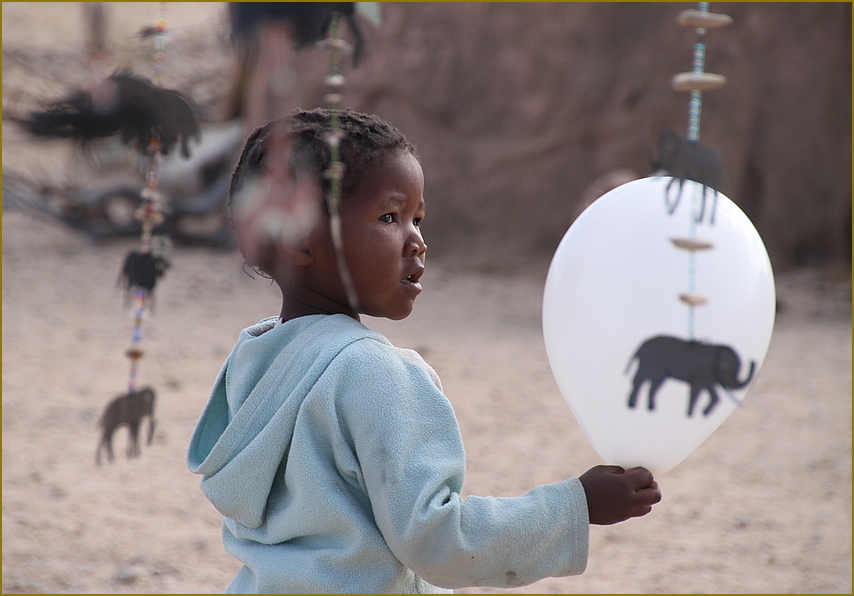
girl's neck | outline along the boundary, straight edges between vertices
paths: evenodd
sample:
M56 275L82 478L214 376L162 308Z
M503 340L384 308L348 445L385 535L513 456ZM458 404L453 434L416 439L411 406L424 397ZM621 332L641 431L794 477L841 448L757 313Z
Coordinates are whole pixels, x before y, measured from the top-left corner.
M358 313L347 307L331 301L303 300L293 297L284 297L279 319L283 322L303 316L319 314L345 314L360 322L360 318Z

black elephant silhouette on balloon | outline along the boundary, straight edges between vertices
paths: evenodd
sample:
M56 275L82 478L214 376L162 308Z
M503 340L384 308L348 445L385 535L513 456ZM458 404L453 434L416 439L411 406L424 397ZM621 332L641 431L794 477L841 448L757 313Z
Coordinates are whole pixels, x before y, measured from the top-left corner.
M626 369L627 375L634 361L638 359L638 366L634 377L632 390L628 400L628 408L635 408L641 387L649 380L648 409L655 410L655 395L667 377L690 383L689 403L687 413L688 417L692 416L700 394L704 389L710 394L710 400L703 413L706 417L712 412L719 400L716 386L720 385L724 390L745 388L753 377L756 362L752 361L745 380L739 381L741 361L737 353L730 346L710 344L698 341L689 341L675 337L660 335L644 341L632 357Z

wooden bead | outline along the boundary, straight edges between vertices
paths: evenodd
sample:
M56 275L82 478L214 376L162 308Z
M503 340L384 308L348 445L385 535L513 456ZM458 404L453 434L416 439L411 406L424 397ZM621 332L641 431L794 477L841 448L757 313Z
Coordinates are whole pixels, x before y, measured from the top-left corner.
M336 138L340 140L346 137L346 133L339 129L330 129L323 132L321 136L328 142L330 138Z
M722 87L726 84L726 78L722 75L704 72L699 74L691 73L679 73L673 76L671 82L672 88L676 91L706 91L718 89Z
M159 225L165 221L164 215L159 212L146 210L145 208L136 209L134 216L136 220L154 225Z
M340 104L343 99L343 95L339 93L329 93L325 95L323 99L325 103L330 104Z
M696 306L704 304L708 302L708 298L702 294L694 293L682 293L679 297L682 301L692 306Z
M327 49L330 49L340 51L344 53L352 53L353 49L352 45L346 41L341 39L326 39L318 42L318 45Z
M143 356L143 351L137 348L131 348L126 351L126 356L132 360L135 361L139 359Z
M677 23L682 26L696 27L707 29L728 25L732 23L732 18L728 15L703 12L695 9L689 9L681 11L677 17Z
M713 242L706 240L693 239L675 238L670 238L674 245L680 248L692 251L708 249L712 248L714 246Z
M326 84L331 87L338 88L344 85L345 81L345 76L338 74L331 74L326 76L324 80Z
M331 162L328 169L324 171L324 177L330 180L339 180L343 179L345 168L345 164L341 162Z
M164 200L163 196L156 188L152 188L148 186L142 190L140 194L141 198L148 201L157 202L163 202Z
M336 148L340 146L341 140L345 137L345 133L339 129L335 129L333 130L329 130L322 133L322 137L330 147Z

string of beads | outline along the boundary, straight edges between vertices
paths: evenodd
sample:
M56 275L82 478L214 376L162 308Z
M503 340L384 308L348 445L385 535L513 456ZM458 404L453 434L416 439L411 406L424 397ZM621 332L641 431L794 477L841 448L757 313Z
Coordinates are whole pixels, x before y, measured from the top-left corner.
M330 233L336 252L338 268L351 308L358 311L358 298L344 255L341 220L339 210L341 195L341 186L346 166L340 159L340 143L345 134L339 127L339 113L343 99L342 91L346 78L339 72L341 52L350 53L354 50L349 43L339 37L341 14L336 11L332 15L328 38L319 42L330 51L330 73L324 79L330 90L324 97L324 101L330 106L330 131L326 134L325 139L330 149L330 164L324 175L330 182L330 189L326 199L330 217Z
M148 150L148 170L146 178L146 186L141 193L142 204L135 214L135 218L141 222L140 244L137 253L145 257L152 257L153 231L156 226L163 222L166 203L164 196L158 189L158 173L161 156L158 134L153 134ZM151 303L150 290L136 285L134 290L132 308L134 322L131 345L125 354L130 360L130 367L128 383L128 390L131 394L136 391L136 386L139 362L144 353L140 346L142 341L142 324L146 311ZM153 82L155 86L162 87L162 76L165 70L166 48L167 16L165 2L161 2L160 10L156 13L155 28L156 28ZM163 239L163 245L168 240Z
M699 141L703 91L718 89L726 83L726 78L721 75L704 72L706 50L705 37L708 28L723 26L731 23L732 19L727 15L709 13L709 2L699 2L697 10L690 9L681 12L677 18L678 25L695 27L698 38L693 50L692 70L688 73L680 73L674 76L671 82L674 91L690 91L687 138L692 142ZM689 238L672 240L677 247L688 251L688 292L679 296L680 300L688 305L688 339L693 342L695 334L695 307L707 303L707 297L697 293L697 280L696 251L713 248L713 243L697 239L697 217L692 215L690 219ZM692 213L698 213L698 206L701 200L701 193L706 190L699 185L693 184Z

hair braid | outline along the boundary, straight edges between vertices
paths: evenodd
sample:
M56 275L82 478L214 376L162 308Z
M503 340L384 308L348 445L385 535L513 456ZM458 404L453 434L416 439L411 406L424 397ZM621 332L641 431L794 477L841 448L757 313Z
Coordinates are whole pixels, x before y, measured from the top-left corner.
M292 144L291 167L295 169L308 169L312 171L324 193L329 192L329 182L322 173L330 166L330 150L324 135L331 129L331 111L323 107L311 110L296 110L290 116L267 123L253 131L246 142L237 165L233 173L229 189L229 209L233 211L232 203L247 180L262 174L266 159L271 150L277 127L286 127ZM399 130L375 116L350 110L338 112L338 127L344 134L340 147L340 159L346 165L342 185L342 201L357 186L367 170L382 163L384 159L398 151L407 151L418 159L417 150L403 135Z

